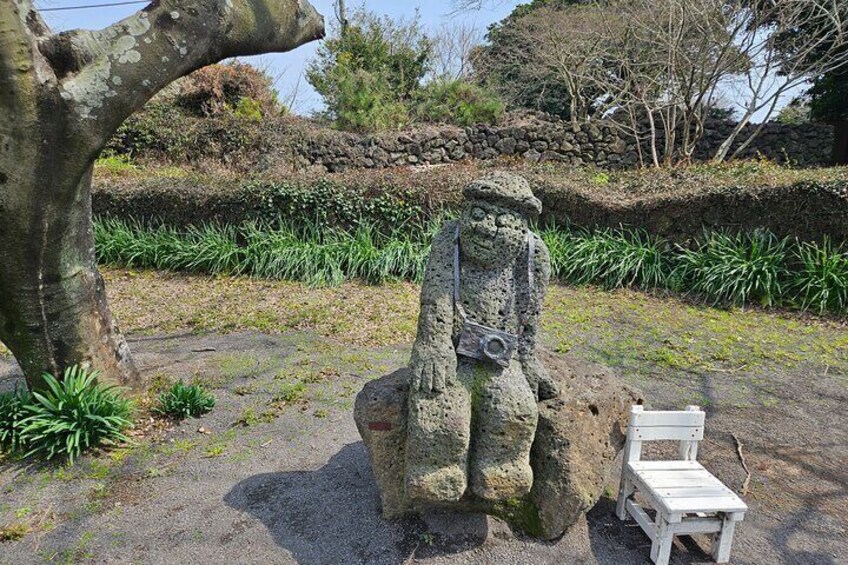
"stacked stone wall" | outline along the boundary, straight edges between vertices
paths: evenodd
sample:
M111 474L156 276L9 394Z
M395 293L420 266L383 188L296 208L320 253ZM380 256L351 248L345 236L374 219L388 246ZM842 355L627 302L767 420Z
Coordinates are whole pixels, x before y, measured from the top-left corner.
M631 168L639 164L639 152L634 140L625 138L614 128L603 122L575 126L568 122L545 117L536 117L515 124L500 126L479 125L465 128L450 127L428 127L409 132L373 135L361 135L337 132L306 137L297 149L304 165L321 167L330 172L359 168L382 168L398 166L448 164L474 159L484 160L505 157L520 158L534 163L559 162L575 166L586 165L612 169ZM788 125L769 123L741 156L745 158L762 157L779 162L805 166L825 166L833 163L834 127L824 124ZM716 121L709 124L695 155L698 160L709 159L735 126L732 121ZM747 126L738 139L745 140L754 126ZM648 148L643 146L643 153L647 160Z

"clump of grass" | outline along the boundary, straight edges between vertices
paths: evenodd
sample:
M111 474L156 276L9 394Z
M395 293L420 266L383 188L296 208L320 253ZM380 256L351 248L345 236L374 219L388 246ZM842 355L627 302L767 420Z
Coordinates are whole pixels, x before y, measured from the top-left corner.
M20 389L16 388L14 392L0 393L0 451L11 453L24 449L25 443L22 436L22 422L26 415L25 407L32 402L32 397L26 389Z
M71 366L65 370L61 381L49 374L43 374L46 389L32 392L32 402L23 407L27 416L21 421L21 438L29 449L27 456L36 455L52 459L56 457L66 458L71 464L84 451L92 447L130 441L123 431L132 424L131 416L132 405L129 400L121 396L118 387L96 383L97 371L88 371L79 366Z
M0 542L17 541L25 537L29 530L30 529L28 525L23 523L12 523L0 528Z
M198 417L212 410L216 403L216 397L197 384L186 385L181 379L159 396L156 412L175 419L184 419L190 417Z
M669 272L668 243L641 230L608 229L592 232L579 231L569 237L555 236L550 238L550 232L546 232L552 243L551 256L557 255L555 272L560 279L576 284L599 284L607 288L616 288L626 286L637 286L643 288L656 288L664 285Z
M280 403L293 403L303 399L307 391L305 384L301 382L295 383L286 383L282 384L273 397L273 402Z
M740 305L758 303L764 306L772 306L781 302L788 277L787 258L788 238L781 239L763 229L748 233L713 232L707 233L694 249L682 249L678 257L678 284L685 284L688 289L712 299L714 303L727 302Z
M844 312L848 307L848 256L843 246L834 246L829 239L825 239L821 245L812 242L800 244L795 253L800 269L794 274L793 285L801 309L808 309L823 313L828 310L836 312Z

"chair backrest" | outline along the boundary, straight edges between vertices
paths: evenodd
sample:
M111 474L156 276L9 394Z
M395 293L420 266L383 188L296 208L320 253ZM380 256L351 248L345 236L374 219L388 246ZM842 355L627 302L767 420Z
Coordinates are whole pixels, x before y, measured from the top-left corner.
M691 405L686 407L686 411L645 411L641 405L634 405L631 409L624 456L626 461L638 461L641 456L641 444L645 441L671 440L680 442L678 454L680 459L687 460L696 460L697 454L698 442L703 439L705 413L697 406Z

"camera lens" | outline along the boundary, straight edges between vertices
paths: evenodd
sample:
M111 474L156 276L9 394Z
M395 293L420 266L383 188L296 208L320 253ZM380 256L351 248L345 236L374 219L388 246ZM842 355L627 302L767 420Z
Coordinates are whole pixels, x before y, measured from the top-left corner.
M483 352L488 358L496 361L502 358L507 348L504 340L499 336L490 334L484 337L481 343L481 348Z

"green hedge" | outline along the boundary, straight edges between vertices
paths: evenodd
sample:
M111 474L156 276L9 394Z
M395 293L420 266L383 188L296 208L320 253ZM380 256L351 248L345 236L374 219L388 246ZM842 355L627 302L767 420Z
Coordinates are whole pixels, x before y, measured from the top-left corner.
M93 196L93 209L98 217L131 218L183 228L210 223L237 225L250 221L272 222L281 217L288 224L306 227L316 223L346 229L354 228L362 222L387 228L407 223L422 224L460 204L463 185L494 168L513 170L527 178L544 205L542 224L569 224L590 228L632 227L683 244L698 236L705 229L749 232L764 228L779 236L818 242L827 237L836 242L848 240L848 167L795 170L760 162L656 171L606 172L557 166L529 166L502 162L439 167L426 170L402 169L363 170L335 174L307 173L251 178L189 174L178 170L167 171L172 177L137 171L99 178Z

